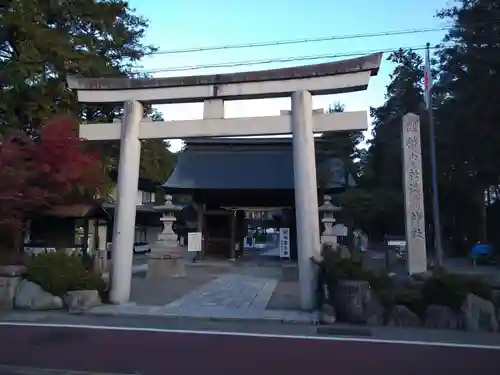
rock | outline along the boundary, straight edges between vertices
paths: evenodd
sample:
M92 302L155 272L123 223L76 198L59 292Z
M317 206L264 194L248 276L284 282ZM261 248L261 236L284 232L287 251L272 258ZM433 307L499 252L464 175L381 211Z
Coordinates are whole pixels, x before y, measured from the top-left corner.
M429 305L425 313L424 323L425 327L429 328L440 329L455 329L460 328L459 321L457 314L450 308L446 306L438 305Z
M499 324L496 315L496 310L494 304L490 301L481 298L473 294L469 293L461 307L461 311L465 330L470 331L475 331L498 332L499 328Z
M320 253L322 258L326 255L332 252L336 252L337 250L337 245L330 242L322 242L321 245Z
M379 325L383 324L384 316L384 309L378 299L374 294L368 281L340 280L336 286L333 298L338 320L353 323L359 323L373 325Z
M70 312L79 312L84 311L97 306L101 305L101 300L99 294L97 290L80 290L76 291L70 291L65 294L63 298L64 304L68 307Z
M40 310L46 310L61 309L63 306L63 302L61 298L53 295L45 291L37 284L27 280L23 280L18 286L14 301L14 307L19 309Z
M339 253L340 257L340 258L345 259L351 259L352 257L348 247L346 246L340 245L338 248Z
M400 327L416 327L420 326L420 320L418 316L408 308L402 305L396 305L391 311L389 319L388 325Z
M373 326L379 326L384 324L384 320L385 310L383 306L380 302L378 298L373 294L373 291L370 292L371 296L366 304L366 324Z
M500 324L500 289L494 289L493 292L493 302L496 307L497 311L497 320Z
M335 309L332 305L328 304L324 304L321 309L319 313L319 320L320 324L334 324L336 321L336 314Z
M493 302L500 314L500 289L494 289L492 295L493 298L492 299Z

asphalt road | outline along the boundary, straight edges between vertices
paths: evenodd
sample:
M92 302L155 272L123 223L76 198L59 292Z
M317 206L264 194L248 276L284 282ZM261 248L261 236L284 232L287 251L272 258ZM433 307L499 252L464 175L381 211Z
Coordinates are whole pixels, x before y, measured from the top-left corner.
M39 371L34 369L60 369L64 375L74 374L78 371L90 371L94 373L161 375L197 375L226 374L251 375L284 374L288 375L329 372L341 375L382 374L426 374L467 374L500 375L500 350L480 348L436 346L431 344L420 345L393 343L322 339L314 339L233 334L141 331L132 329L127 330L24 326L0 326L0 375L23 374L28 375L60 373L53 371Z

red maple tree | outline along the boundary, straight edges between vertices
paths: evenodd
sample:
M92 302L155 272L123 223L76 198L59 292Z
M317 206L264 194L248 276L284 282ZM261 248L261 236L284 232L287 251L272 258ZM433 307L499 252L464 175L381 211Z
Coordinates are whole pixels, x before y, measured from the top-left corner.
M0 137L0 247L8 251L16 249L26 217L56 205L94 197L101 189L105 183L107 178L104 167L98 154L91 152L79 138L76 131L77 125L73 119L66 117L59 117L44 124L35 136L29 136L22 132L12 132Z

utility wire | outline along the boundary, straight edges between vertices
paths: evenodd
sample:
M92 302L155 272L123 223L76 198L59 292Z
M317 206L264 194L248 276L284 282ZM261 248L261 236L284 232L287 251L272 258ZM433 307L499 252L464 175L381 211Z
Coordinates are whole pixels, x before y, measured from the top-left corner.
M356 34L316 37L317 38L294 39L286 40L266 41L249 43L222 45L218 45L203 47L197 47L181 49L165 50L160 50L153 53L150 55L162 55L188 53L222 50L226 50L261 47L287 45L311 43L338 40L343 40L367 38L377 37L425 33L450 30L451 26L447 26L445 27L423 28L377 32Z
M414 51L426 50L426 45L419 45L421 46L407 47L403 47L387 49L368 50L335 54L326 54L303 56L295 56L279 58L273 58L258 60L237 61L208 64L181 66L176 66L168 68L148 69L140 69L141 72L146 73L156 73L173 72L198 70L212 68L251 66L275 63L310 61L322 59L329 59L343 57L353 57L372 54L377 52L388 53L395 52L401 49L405 50L410 49ZM436 46L430 48L435 49L442 47L444 45Z

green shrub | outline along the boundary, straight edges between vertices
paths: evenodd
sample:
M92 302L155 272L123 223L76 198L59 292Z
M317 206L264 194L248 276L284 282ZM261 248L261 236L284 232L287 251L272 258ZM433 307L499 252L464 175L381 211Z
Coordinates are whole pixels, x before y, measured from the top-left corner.
M102 298L106 293L106 284L99 274L97 274L86 268L80 255L69 255L64 252L52 252L50 253L44 253L31 257L26 261L27 273L26 278L31 281L39 285L45 290L50 293L57 296L63 296L66 292L76 290L97 290L100 294Z
M407 307L411 311L418 315L420 317L424 316L427 306L427 304L424 295L418 290L411 289L409 290L401 291L394 296L394 305L401 305Z
M349 259L341 258L337 252L330 252L323 255L323 259L320 265L321 268L326 280L334 285L340 280L357 280L368 281L374 289L384 289L391 286L392 282L390 277L384 274L378 275L364 268L362 262Z
M433 304L444 305L458 311L466 298L467 294L472 293L480 297L488 300L492 300L492 289L490 285L479 279L456 274L447 272L443 270L439 270L425 281L422 290L423 295L427 306Z
M364 268L362 262L340 257L339 252L331 251L327 251L322 254L323 258L320 264L322 279L327 285L332 296L335 288L339 280L354 280L367 281L373 289L382 304L387 307L391 305L392 301L393 290L392 279L387 275L378 275Z
M389 275L384 273L378 274L372 273L374 272L369 272L365 271L367 276L367 281L369 281L370 285L376 290L382 290L393 289L393 280Z
M394 302L394 291L395 287L392 278L385 274L376 274L371 272L367 272L367 280L370 284L382 305L387 309L393 306Z
M325 256L321 264L322 271L326 279L329 284L336 284L340 280L368 280L371 276L369 272L363 269L362 265L358 262L353 261L349 259L342 259L332 255L335 253Z

